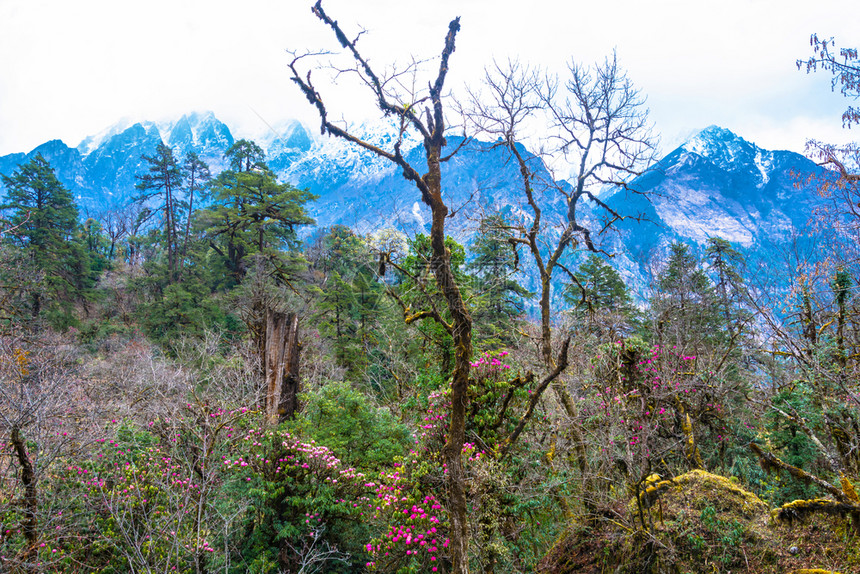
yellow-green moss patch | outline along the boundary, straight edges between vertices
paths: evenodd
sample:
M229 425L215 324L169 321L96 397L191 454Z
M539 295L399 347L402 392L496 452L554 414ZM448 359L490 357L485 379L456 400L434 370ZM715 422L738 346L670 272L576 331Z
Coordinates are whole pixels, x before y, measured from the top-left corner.
M653 474L645 480L639 496L615 507L616 511L591 517L571 526L541 562L538 572L560 574L683 574L704 572L718 574L749 572L759 574L837 574L841 572L860 572L860 536L854 536L846 521L835 508L831 514L805 513L805 520L792 526L787 522L771 520L771 510L765 502L729 478L699 470L693 471L666 481ZM797 502L797 509L807 504L823 505L821 500Z

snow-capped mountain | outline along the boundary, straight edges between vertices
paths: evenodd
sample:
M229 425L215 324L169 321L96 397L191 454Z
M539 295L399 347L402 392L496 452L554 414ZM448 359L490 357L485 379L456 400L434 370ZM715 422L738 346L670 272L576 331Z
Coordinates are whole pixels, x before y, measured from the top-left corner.
M713 237L727 240L743 251L750 253L787 241L794 231L805 227L821 198L804 183L810 174L821 173L821 168L803 156L793 152L764 150L723 128L712 126L703 130L659 161L653 168L632 182L631 187L643 195L618 192L606 201L615 208L638 214L647 223L621 222L610 244L612 250L622 252L617 263L630 275L645 276L652 260L661 258L668 250L668 244L675 240L701 246Z
M810 214L810 208L818 199L798 186L798 174L809 173L818 169L811 161L792 152L763 150L722 128L711 126L671 153L659 163L655 171L663 170L663 177L647 190L652 193L655 207L663 223L684 238L701 243L709 237L719 237L748 248L764 235L771 237L785 236L791 229L804 225ZM694 217L698 213L704 217Z
M821 198L798 183L802 177L821 170L805 157L792 152L764 150L725 129L711 125L683 144L630 184L630 190L602 196L617 212L637 216L642 221L626 220L615 225L616 231L597 238L604 249L618 253L615 263L632 282L642 286L651 261L664 255L671 240L703 245L711 237L721 237L750 252L787 238L794 229L804 226ZM343 223L365 233L392 227L411 233L429 230L429 212L415 189L390 162L337 138L318 136L294 120L271 125L256 140L266 150L268 164L282 179L320 196L308 209L320 227ZM224 168L223 152L236 140L229 128L209 112L189 114L166 122L121 122L71 148L57 140L45 143L29 153L0 156L0 173L11 174L17 166L39 152L53 164L60 180L72 190L85 213L95 216L102 209L126 205L135 194L136 177L147 169L141 155L151 155L159 141L169 144L180 159L188 151L196 151L210 166L214 175ZM467 243L483 213L502 213L511 220L530 223L531 214L522 197L518 170L505 151L489 143L472 141L442 167L446 195L454 214L448 224L449 233ZM398 132L391 126L350 126L350 130L383 149L392 149ZM547 191L543 220L550 225L563 222L567 208L562 194ZM413 165L422 166L424 150L417 139L403 141L401 148ZM581 219L596 225L600 213L587 204L579 210ZM449 147L452 151L462 140L450 136ZM543 170L539 178L550 177Z
M170 146L179 160L189 151L194 151L217 173L226 166L223 157L224 153L235 141L228 127L217 119L211 112L186 114L175 120L160 122L135 122L125 119L95 135L87 137L73 149L58 140L48 142L25 154L13 154L0 157L0 173L9 175L21 164L40 153L51 163L60 181L72 191L83 213L89 215L97 215L104 210L122 208L135 196L136 177L146 172L147 164L140 156L153 154L157 145L163 142Z

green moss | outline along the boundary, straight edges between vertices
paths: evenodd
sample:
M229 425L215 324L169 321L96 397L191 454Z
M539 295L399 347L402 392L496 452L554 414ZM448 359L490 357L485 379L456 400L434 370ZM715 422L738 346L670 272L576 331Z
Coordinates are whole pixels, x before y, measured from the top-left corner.
M639 495L648 531L642 529L636 497L628 502L626 519L594 519L588 531L571 527L541 562L540 572L577 574L611 572L618 574L678 574L683 572L782 574L821 574L843 572L858 572L857 558L860 554L860 537L853 535L846 520L837 512L826 514L820 512L806 513L804 522L792 528L779 521L771 520L770 507L753 493L743 488L732 479L700 470L695 470L665 481L655 474L647 478ZM821 504L820 500L793 502L795 510Z
M672 479L658 482L646 487L640 496L643 508L651 508L662 495L671 489L676 489L681 493L685 493L694 500L715 500L724 511L736 511L746 517L753 516L768 510L768 506L754 494L744 489L725 477L697 469ZM629 512L636 513L636 502L634 498L629 505Z

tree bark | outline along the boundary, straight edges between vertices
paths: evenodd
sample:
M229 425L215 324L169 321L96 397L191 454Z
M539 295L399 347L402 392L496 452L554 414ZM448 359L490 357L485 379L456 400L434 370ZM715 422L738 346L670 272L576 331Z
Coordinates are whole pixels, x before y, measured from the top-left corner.
M20 428L12 427L11 436L11 441L21 468L21 478L24 489L24 520L22 524L22 530L28 546L22 557L24 562L29 562L34 555L38 536L38 522L37 513L38 507L37 482L35 470L26 448L25 442L20 433Z
M284 364L284 373L280 399L278 405L278 411L279 423L294 418L299 409L298 395L300 391L300 380L299 376L300 354L298 315L291 312L288 316L288 331L286 341Z
M296 313L283 313L268 309L266 315L266 328L264 358L264 367L266 387L265 408L268 420L272 423L282 422L295 416L298 409L298 396L300 383L299 368L298 317Z
M455 49L455 38L460 28L459 17L450 22L436 78L430 85L426 117L422 118L419 106L404 106L391 100L383 82L336 22L326 14L319 0L313 6L312 12L333 31L342 47L353 56L358 73L362 74L383 115L399 118L401 135L410 127L421 134L425 148L426 173L422 176L401 153L402 138L398 140L392 152L363 140L330 121L323 100L311 82L310 74L301 74L295 66L301 57L296 57L290 65L294 81L319 113L322 132L342 138L394 163L401 169L405 179L415 184L424 203L430 207L432 215L431 238L432 255L430 263L438 288L445 299L452 318L451 325L446 326L454 341L455 353L451 385L451 415L447 440L442 452L442 458L445 464L448 495L448 513L451 524L450 548L453 574L467 574L469 533L464 470L462 461L471 355L472 320L456 282L450 263L450 255L445 246L445 220L450 211L443 201L441 172L442 152L446 145L442 94L450 57Z

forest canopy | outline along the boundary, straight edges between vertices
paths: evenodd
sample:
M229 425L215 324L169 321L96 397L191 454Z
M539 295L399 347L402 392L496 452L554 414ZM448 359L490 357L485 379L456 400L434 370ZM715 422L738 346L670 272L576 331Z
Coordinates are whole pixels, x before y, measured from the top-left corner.
M656 162L657 142L642 95L613 53L592 66L572 60L563 77L517 61L488 63L484 77L458 95L446 83L456 59L459 18L441 31L437 57L391 68L364 57L359 30L344 29L317 1L312 16L335 37L343 53L292 52L288 74L317 113L322 134L364 151L397 171L432 217L424 233L313 226L313 193L284 181L256 142L242 138L225 149L218 172L192 151L182 157L165 142L142 156L133 201L122 209L84 217L48 159L38 154L4 176L0 252L0 570L11 572L601 572L857 571L860 524L860 422L856 148L811 142L809 155L826 169L813 184L828 202L803 231L817 240L815 258L762 265L740 246L714 236L697 245L668 239L651 260L652 278L633 287L606 239L621 225L641 218L637 180ZM478 143L516 169L517 200L506 211L468 210L452 201L445 166ZM396 130L383 144L362 136L330 106L339 85L325 80L330 71L358 78L365 97ZM857 53L812 36L813 56L798 66L829 72L844 96L857 97ZM578 167L565 180L553 173L550 154ZM451 234L451 221L471 220L470 234ZM537 125L544 149L527 150ZM607 186L631 200L608 202ZM765 279L781 274L786 280L773 289ZM850 107L843 121L857 122Z

